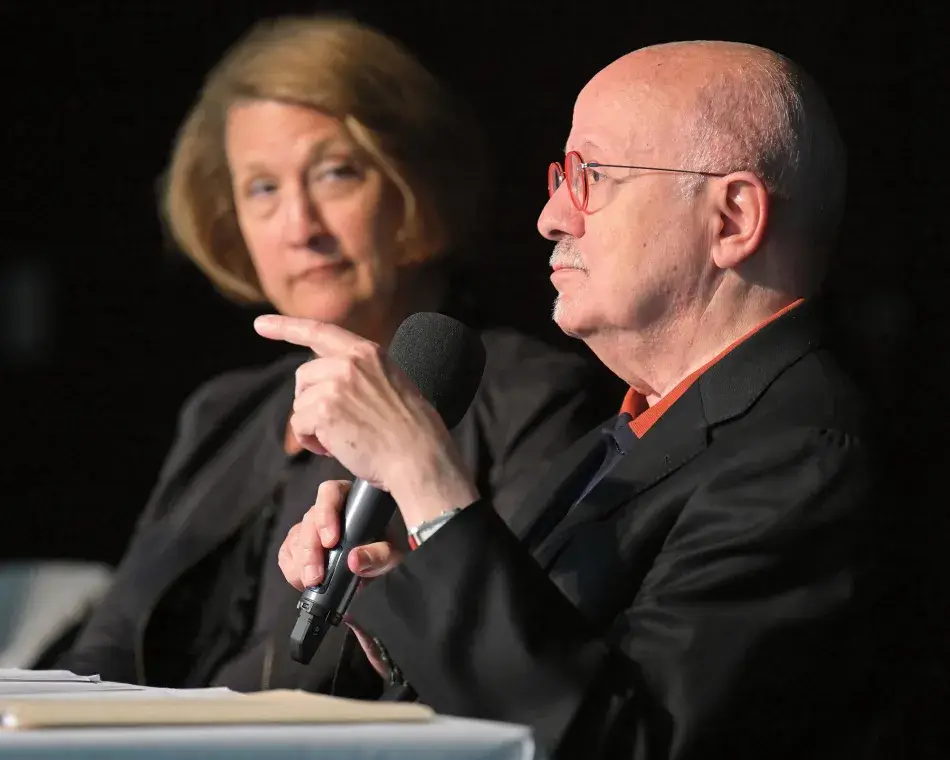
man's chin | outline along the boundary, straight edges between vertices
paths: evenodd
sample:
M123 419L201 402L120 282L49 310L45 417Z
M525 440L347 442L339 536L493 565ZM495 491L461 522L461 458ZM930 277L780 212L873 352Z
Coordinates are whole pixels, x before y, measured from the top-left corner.
M562 297L558 297L555 302L552 311L552 319L559 328L563 332L568 336L573 338L582 339L586 333L577 319L576 311L566 304Z

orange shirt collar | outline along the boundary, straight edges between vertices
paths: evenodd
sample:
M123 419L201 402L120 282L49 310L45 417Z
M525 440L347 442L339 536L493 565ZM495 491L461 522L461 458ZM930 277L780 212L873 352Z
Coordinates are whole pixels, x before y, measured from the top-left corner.
M632 418L630 428L640 439L660 417L693 383L705 371L721 359L732 350L768 324L782 316L803 302L804 299L798 299L769 317L727 347L704 365L686 377L652 406L649 406L645 396L631 388L627 391L620 412L630 414Z

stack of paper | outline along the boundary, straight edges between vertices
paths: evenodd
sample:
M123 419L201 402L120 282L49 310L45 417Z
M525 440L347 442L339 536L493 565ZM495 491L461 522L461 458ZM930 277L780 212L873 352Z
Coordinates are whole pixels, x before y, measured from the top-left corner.
M116 682L101 681L99 675L83 676L66 671L41 671L0 669L0 703L5 702L10 698L49 699L65 699L116 698L129 699L174 697L179 698L207 698L238 694L225 687L198 689L179 689L148 687Z
M14 669L0 669L0 698L13 696L56 695L100 693L107 691L135 691L144 689L139 686L100 681L99 676L80 676L67 671L33 671Z
M424 722L433 718L434 712L424 705L412 703L360 701L295 691L276 690L252 694L238 694L233 692L197 699L176 695L149 695L128 699L106 698L100 695L83 698L38 699L32 698L0 699L0 730L20 730L34 728L51 728L107 726L147 726L301 724Z
M14 668L10 669L0 668L0 682L30 682L34 683L45 682L100 682L99 675L84 676L75 674L69 671L61 670L30 670Z
M247 724L413 722L430 720L435 713L429 708L421 704L351 700L288 690L276 690L252 694L241 694L225 688L184 690L152 688L101 681L98 676L79 676L67 671L40 671L0 670L0 730L50 727Z

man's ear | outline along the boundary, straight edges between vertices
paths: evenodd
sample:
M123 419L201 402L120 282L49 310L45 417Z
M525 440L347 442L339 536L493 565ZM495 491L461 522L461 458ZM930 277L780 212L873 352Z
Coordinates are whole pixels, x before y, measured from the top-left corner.
M761 179L751 172L735 172L715 181L710 189L718 218L718 233L713 245L713 259L717 267L724 270L736 268L760 247L765 236L769 212L769 198L767 189Z

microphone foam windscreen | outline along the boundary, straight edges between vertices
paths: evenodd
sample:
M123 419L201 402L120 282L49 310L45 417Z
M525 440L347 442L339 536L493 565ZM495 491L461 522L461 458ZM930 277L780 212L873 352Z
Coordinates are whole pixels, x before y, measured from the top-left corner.
M400 325L389 347L388 355L408 376L439 413L449 429L457 425L471 405L481 381L485 365L485 348L478 333L462 323L446 315L429 312L420 312L411 315Z

